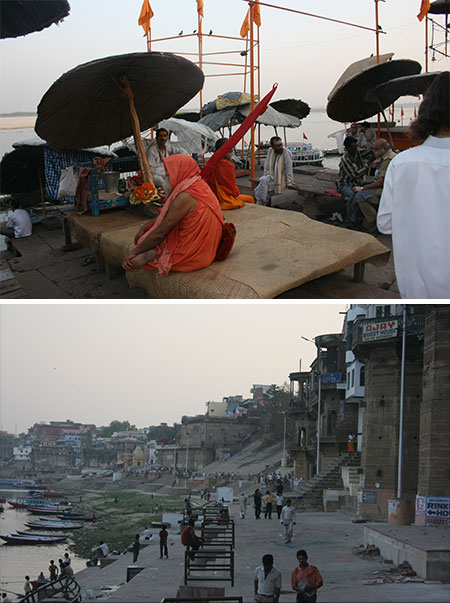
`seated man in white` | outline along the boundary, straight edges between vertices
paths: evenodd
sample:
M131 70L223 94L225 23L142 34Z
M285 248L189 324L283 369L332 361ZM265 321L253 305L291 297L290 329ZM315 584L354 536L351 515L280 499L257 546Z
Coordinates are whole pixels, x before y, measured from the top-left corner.
M146 141L147 147L146 154L149 165L154 181L156 187L164 187L164 180L166 175L163 160L166 157L176 154L184 154L187 152L182 148L168 142L169 134L167 130L163 128L159 128L156 132L156 139L150 142Z
M275 136L270 139L271 147L268 152L264 165L264 173L254 191L254 195L257 205L271 205L271 199L273 195L279 194L287 188L296 189L297 187L294 182L292 164L292 156L290 151L284 148L280 137Z

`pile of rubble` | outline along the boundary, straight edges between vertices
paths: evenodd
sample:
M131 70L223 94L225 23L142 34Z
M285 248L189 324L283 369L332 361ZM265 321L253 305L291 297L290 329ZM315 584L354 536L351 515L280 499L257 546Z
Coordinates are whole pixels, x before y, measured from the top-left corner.
M405 561L397 567L393 567L389 569L376 570L373 572L375 577L373 579L363 580L363 584L367 585L374 584L396 583L415 582L423 583L427 581L418 577L409 562Z
M358 555L376 556L380 556L380 552L379 548L374 545L370 544L366 545L360 545L358 549L354 552Z

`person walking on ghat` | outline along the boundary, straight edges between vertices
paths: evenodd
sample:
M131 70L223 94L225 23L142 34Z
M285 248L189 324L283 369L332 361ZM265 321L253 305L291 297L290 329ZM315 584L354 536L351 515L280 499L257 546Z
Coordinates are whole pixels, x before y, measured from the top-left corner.
M165 525L163 525L163 526L159 533L160 543L160 559L163 559L163 553L167 559L168 557L168 548L167 546L168 532Z
M285 543L291 542L293 531L293 527L295 524L296 515L294 509L291 505L291 500L287 498L286 505L282 508L281 515L281 523L284 527L284 533Z
M283 506L283 498L282 494L277 494L276 497L276 508L278 519L279 521L281 518L281 513Z
M247 505L247 501L245 493L241 493L240 500L239 498L240 512L240 517L241 519L245 518L246 511Z
M55 565L54 560L51 560L50 563L49 568L48 568L50 576L50 580L53 581L57 579L58 573L58 567Z
M269 518L270 520L271 518L273 503L273 498L271 493L270 490L267 490L265 498L265 516L264 514L265 519Z
M25 578L24 591L26 596L32 589L31 583L30 581L30 577L27 575Z
M299 565L292 571L291 578L291 585L293 589L297 594L296 603L315 603L317 599L317 591L323 584L323 579L317 567L308 564L307 559L309 559L305 550L299 550L296 555Z
M130 547L129 550L133 551L133 563L134 565L137 561L139 555L140 549L140 540L139 542L140 537L139 534L135 534L135 539L133 543Z
M262 557L262 565L256 568L254 576L254 587L255 601L261 603L278 603L281 590L282 578L280 571L275 568L273 564L274 560L272 554L267 554Z
M261 510L262 497L259 489L256 489L254 495L254 500L255 518L258 519L260 518Z

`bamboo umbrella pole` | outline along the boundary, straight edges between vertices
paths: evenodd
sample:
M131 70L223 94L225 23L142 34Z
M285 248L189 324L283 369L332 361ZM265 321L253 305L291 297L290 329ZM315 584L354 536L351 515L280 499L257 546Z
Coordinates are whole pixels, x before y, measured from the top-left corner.
M252 112L255 104L254 91L254 42L253 29L254 9L254 5L251 0L249 3L249 13L250 35L250 93L251 101L250 106ZM250 169L251 173L251 190L253 190L254 186L253 180L255 176L255 154L254 150L255 138L255 129L253 124L251 127L250 145L251 147L250 151L251 165Z
M150 168L147 159L145 150L140 131L139 119L134 104L134 96L127 78L124 74L121 78L123 89L128 98L129 107L133 130L135 145L139 163L145 177L145 181L154 184Z

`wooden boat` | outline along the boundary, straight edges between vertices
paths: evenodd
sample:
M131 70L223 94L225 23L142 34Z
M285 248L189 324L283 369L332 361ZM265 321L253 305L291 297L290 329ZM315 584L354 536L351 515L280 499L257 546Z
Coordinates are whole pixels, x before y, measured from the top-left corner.
M52 515L57 516L65 511L65 510L71 508L66 506L43 507L31 507L31 506L26 509L33 514L46 515Z
M9 544L48 544L59 543L65 540L67 537L53 536L39 536L21 535L17 534L15 535L0 535L0 538Z
M31 497L22 497L24 498L19 498L13 501L8 501L8 504L15 508L41 507L45 507L54 506L53 502L49 498Z
M68 534L59 534L57 535L45 533L26 531L15 530L18 535L29 536L41 536L45 537L48 536L58 538L62 538L66 539L70 537Z
M86 516L78 513L64 512L62 513L57 514L57 518L64 520L70 520L91 521L95 521L99 518L97 516L93 517L94 516Z
M83 524L75 522L62 521L38 520L27 522L26 523L27 526L33 528L39 528L49 530L71 530L83 528Z

